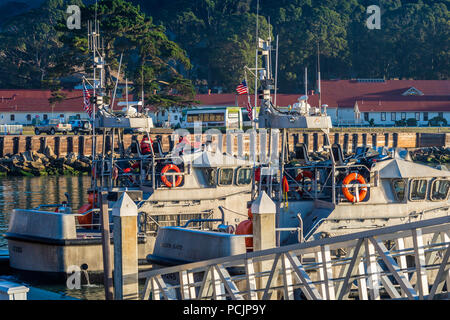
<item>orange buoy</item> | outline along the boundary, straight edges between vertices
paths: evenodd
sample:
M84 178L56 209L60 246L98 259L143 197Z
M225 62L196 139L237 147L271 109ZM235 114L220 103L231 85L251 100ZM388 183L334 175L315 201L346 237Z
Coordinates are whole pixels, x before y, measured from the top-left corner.
M78 216L77 218L80 225L88 225L84 227L87 229L91 229L92 221L92 212L82 216ZM86 204L84 204L78 211L79 214L82 214L92 209L93 207L94 206L90 203Z
M253 234L253 229L252 220L244 220L237 226L235 234L238 235L248 235ZM248 251L253 251L253 238L251 237L246 237L245 240L246 246Z
M289 192L289 186L286 176L283 176L282 182L283 192L285 193Z
M351 174L347 175L343 181L343 185L342 189L343 193L347 200L351 202L358 202L363 201L366 196L368 191L367 186L362 187L357 195L353 195L349 190L349 189L346 185L353 181L357 181L361 184L366 185L366 182L363 176L357 173L349 173Z
M169 182L167 178L164 174L168 172L169 171L174 171L178 173L182 172L181 171L176 165L172 164L168 164L162 169L161 174L161 179L164 184L168 187L170 188L174 186L173 185L171 182ZM178 187L181 183L183 178L180 174L176 179L175 183L175 187Z
M311 181L314 180L314 176L312 172L310 171L303 171L299 173L295 179L298 183L299 182L301 181L304 185L304 182L305 178L309 178ZM300 195L303 195L303 190L299 190L299 188L297 188L297 192L298 191ZM312 183L307 190L309 192L313 191L312 190Z

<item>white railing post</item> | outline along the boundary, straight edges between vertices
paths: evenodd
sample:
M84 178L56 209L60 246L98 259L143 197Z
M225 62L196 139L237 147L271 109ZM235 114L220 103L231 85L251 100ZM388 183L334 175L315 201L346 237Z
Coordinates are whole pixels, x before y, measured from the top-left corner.
M276 247L275 214L276 216L276 205L266 193L262 191L257 198L251 205L251 209L253 216L253 243L254 251L259 251ZM257 273L270 270L272 263L271 261L263 261L256 263L255 268ZM265 288L267 281L267 277L259 277L257 280L257 285L258 289Z
M422 231L419 229L413 229L412 232L413 241L414 249L414 254L416 267L417 281L416 290L418 291L420 299L422 299L429 294L428 282L427 275L425 267L425 256L423 239L422 235Z
M114 290L115 300L133 300L138 299L138 258L137 235L137 207L133 200L129 197L127 193L123 193L120 199L113 207L114 231Z

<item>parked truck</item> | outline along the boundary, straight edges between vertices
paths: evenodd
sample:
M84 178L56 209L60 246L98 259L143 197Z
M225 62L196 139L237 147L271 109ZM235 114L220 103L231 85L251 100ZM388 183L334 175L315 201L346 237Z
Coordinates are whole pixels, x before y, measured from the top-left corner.
M40 135L42 133L46 133L52 135L57 134L55 133L60 132L65 135L72 130L72 126L69 124L62 123L59 119L52 119L48 120L43 121L39 124L35 126L35 133L36 135Z

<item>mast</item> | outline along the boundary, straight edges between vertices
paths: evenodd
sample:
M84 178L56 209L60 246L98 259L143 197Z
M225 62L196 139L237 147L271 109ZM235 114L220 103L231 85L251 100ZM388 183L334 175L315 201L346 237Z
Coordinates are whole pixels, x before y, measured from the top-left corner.
M307 67L305 67L305 96L308 96L308 81L307 74L308 70L307 72Z
M321 80L320 63L320 51L319 42L317 42L317 51L318 75L318 82L319 100L319 108L321 108Z
M252 126L254 130L256 126L256 124L255 119L257 103L258 80L258 75L257 77L258 71L258 58L259 38L259 0L257 0L257 6L256 27L256 37L255 62L255 85L254 89L255 93L254 102L254 108L252 108Z

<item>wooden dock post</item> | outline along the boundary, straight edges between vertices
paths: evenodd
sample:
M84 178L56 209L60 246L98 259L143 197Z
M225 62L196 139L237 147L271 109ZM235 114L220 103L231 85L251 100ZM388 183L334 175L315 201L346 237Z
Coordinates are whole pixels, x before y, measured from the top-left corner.
M108 207L107 192L101 192L101 222L102 244L103 263L104 273L104 278L105 300L113 300L112 268L111 260L110 229Z
M276 223L276 205L264 191L262 191L252 204L251 207L251 211L253 215L253 241L254 251L258 251L276 247L276 229L275 231ZM255 272L269 271L272 265L271 261L263 261L255 264ZM261 289L265 288L265 287L269 278L265 277L258 278L257 287Z
M123 193L120 199L113 207L114 231L114 284L115 300L138 300L138 264L137 229L137 221L138 209L136 205L127 193Z

